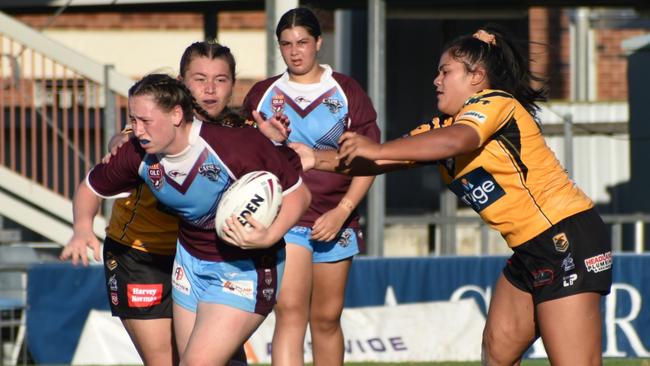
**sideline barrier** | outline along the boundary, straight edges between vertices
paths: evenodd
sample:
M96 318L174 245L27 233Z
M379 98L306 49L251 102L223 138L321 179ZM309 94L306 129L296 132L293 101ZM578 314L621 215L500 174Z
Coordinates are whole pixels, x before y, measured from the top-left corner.
M349 280L346 297L346 311L357 307L380 306L386 301L387 293L399 304L422 302L435 302L473 298L483 314L490 298L493 285L505 261L505 257L427 257L421 258L368 259L362 258L354 260ZM37 363L62 364L71 362L85 321L91 309L108 310L108 300L105 291L103 268L96 266L85 268L76 268L68 264L47 264L32 267L29 271L27 333L29 350ZM611 294L603 300L603 356L608 357L650 357L650 305L646 299L650 299L650 255L635 255L621 254L614 257L613 270L614 283ZM420 329L424 331L437 331L441 326L434 321L421 321ZM538 343L528 352L528 357L544 357L543 347ZM254 347L255 356L263 360L268 355ZM348 344L347 358L353 356L355 342ZM366 333L364 337L377 338ZM467 346L466 340L458 341ZM430 341L424 335L421 340Z

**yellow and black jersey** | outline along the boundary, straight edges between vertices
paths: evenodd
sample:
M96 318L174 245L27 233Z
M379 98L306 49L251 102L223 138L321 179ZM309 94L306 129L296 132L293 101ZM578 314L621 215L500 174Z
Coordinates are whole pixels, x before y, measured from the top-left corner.
M143 184L132 191L130 196L116 200L113 207L110 221L106 230L107 236L120 243L141 251L164 255L173 255L176 250L176 242L178 235L178 219L174 216L159 210L157 201L148 187Z
M468 125L476 131L480 138L479 147L475 151L438 162L443 178L453 192L463 201L477 211L484 221L501 233L510 247L515 247L531 239L565 218L593 207L592 201L575 185L545 142L539 127L531 115L511 94L497 90L484 90L469 98L462 109L455 117L445 116L438 118L411 131L410 136L434 129L447 127L454 123Z

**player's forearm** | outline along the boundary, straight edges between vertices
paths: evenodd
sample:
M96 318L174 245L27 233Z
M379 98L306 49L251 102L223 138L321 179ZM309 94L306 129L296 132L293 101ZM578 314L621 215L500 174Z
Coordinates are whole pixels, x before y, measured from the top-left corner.
M375 176L355 176L352 181L348 190L340 202L339 205L351 211L356 208L363 198L367 193L375 179Z
M311 201L311 194L305 184L302 184L291 192L283 196L282 205L277 217L273 223L269 228L269 239L274 243L278 241L297 223L309 206Z
M100 207L101 199L93 193L87 185L85 181L82 181L78 187L73 200L73 227L75 231L90 230L92 231L94 218Z

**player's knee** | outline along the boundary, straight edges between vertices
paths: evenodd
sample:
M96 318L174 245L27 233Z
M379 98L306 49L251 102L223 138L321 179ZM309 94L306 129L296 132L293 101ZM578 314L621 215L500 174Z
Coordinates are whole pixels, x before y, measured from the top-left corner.
M286 299L283 301L279 301L274 308L275 313L276 317L285 318L306 318L308 313L308 307L300 301L290 299Z
M318 315L312 314L310 317L310 328L312 332L325 333L332 333L337 332L340 328L340 316L336 316Z
M514 349L513 344L507 341L507 337L502 334L497 334L489 328L484 330L481 348L481 357L482 365L487 366L509 366L518 365L522 355L519 351Z

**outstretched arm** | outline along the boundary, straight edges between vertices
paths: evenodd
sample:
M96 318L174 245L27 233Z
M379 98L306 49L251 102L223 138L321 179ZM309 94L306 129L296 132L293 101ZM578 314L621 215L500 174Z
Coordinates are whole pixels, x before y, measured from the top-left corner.
M301 143L290 143L289 146L299 155L304 172L313 169L357 176L372 176L397 170L406 169L416 165L412 162L408 161L396 161L386 160L374 161L363 158L355 158L348 166L340 159L336 150L314 150L307 146Z
M374 161L390 160L395 161L413 161L417 162L434 161L444 159L475 150L479 147L480 137L474 128L461 124L457 124L448 127L432 130L416 135L402 138L378 144L360 135L353 133L344 133L339 141L341 145L338 152L338 156L346 165L350 165L355 158L360 157Z
M70 259L75 266L80 260L83 265L88 265L88 248L93 250L95 260L100 262L100 244L93 230L93 220L99 209L101 201L100 198L93 193L84 180L78 187L73 200L73 236L60 254L60 260L66 260Z
M465 125L459 124L422 133L417 135L405 137L379 144L361 135L351 132L345 132L339 140L341 146L339 150L313 150L302 144L293 143L289 145L300 156L303 166L303 170L313 169L336 172L351 175L375 175L411 167L418 162L429 162L444 159L476 150L479 146L479 135L473 128Z

